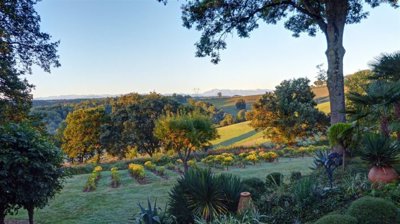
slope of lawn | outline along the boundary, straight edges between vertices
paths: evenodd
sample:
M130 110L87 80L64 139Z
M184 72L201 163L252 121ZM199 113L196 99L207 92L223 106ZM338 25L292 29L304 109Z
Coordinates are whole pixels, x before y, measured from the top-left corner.
M236 115L238 111L236 108L235 104L237 100L242 98L245 100L246 104L246 108L247 110L251 110L252 106L252 104L258 100L261 96L262 95L255 95L251 96L245 96L225 97L220 97L222 98L214 97L200 98L200 100L211 103L217 107L217 108L222 109L226 112L236 116Z
M264 138L262 132L257 132L249 125L251 121L247 121L223 127L217 129L219 136L221 137L211 142L215 148L221 147L232 146L244 146L261 144L269 141Z
M104 170L101 174L102 176L95 191L86 193L81 191L89 174L73 176L66 181L64 188L55 198L51 200L49 206L35 211L35 217L36 223L47 223L68 224L73 223L88 224L97 223L95 224L109 223L118 224L133 223L131 219L138 211L138 203L145 204L148 197L152 202L156 199L159 207L164 208L167 201L169 191L176 181L178 175L170 171L166 171L170 178L166 180L157 176L150 172L146 172L146 176L149 177L150 183L145 185L139 185L134 179L129 176L127 170L120 171L122 181L122 185L118 188L110 188L110 172ZM243 178L257 177L263 180L268 173L275 172L280 172L287 176L293 171L301 171L304 175L310 172L309 168L313 158L305 158L281 158L279 162L271 163L263 163L252 166L248 166L244 169L240 168L231 168L227 171L215 170L216 172L231 173L239 176ZM27 216L26 212L21 210L18 215L12 217L8 216L7 219L18 219L26 220Z
M326 114L330 113L330 103L329 101L327 102L321 103L317 105L317 107L318 109Z

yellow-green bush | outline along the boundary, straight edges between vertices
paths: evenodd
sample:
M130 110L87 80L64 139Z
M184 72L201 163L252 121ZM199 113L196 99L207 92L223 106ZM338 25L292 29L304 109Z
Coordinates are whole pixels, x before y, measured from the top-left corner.
M146 161L144 164L144 167L149 170L153 170L152 171L156 169L156 165L154 164L150 161Z
M140 179L143 179L145 177L145 173L144 168L142 165L130 163L128 167L129 171L133 177Z

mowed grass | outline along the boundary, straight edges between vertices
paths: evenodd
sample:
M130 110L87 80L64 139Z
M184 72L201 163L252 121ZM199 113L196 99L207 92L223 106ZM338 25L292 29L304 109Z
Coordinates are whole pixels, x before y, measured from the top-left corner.
M232 146L242 146L257 145L268 142L268 139L264 138L262 132L258 132L253 129L250 125L250 121L245 121L247 122L243 122L223 127L217 129L219 136L221 137L211 142L214 146L214 148Z
M148 197L153 203L157 198L157 204L163 209L168 199L168 193L172 187L176 182L178 175L171 171L166 171L170 178L167 180L159 177L150 172L146 171L146 175L151 183L143 185L138 184L129 174L127 170L120 171L122 181L122 185L118 188L110 188L110 171L102 171L102 176L98 183L97 189L93 192L84 192L82 191L88 175L79 175L73 176L67 180L63 190L44 208L35 211L35 219L36 223L55 223L66 224L77 223L90 224L94 223L99 224L114 223L112 224L125 223L133 223L132 217L139 212L138 203L145 205ZM289 178L289 174L293 171L299 171L305 174L312 172L309 168L312 162L312 158L281 158L279 162L271 163L264 163L248 166L245 168L231 168L227 171L215 170L216 173L231 173L239 176L243 178L257 177L263 180L268 173L275 172L280 172L284 174L285 178ZM27 216L26 212L22 210L17 216L7 216L7 220L26 220Z
M222 98L214 97L200 98L200 100L211 103L217 107L217 108L222 109L226 112L236 116L239 110L237 110L235 104L237 100L242 98L245 100L246 104L246 108L247 110L251 110L252 108L252 104L258 100L261 96L262 95L254 95L252 96L245 96L225 97L220 97Z
M321 103L317 105L317 107L318 109L326 114L330 113L330 102L323 102L325 103Z

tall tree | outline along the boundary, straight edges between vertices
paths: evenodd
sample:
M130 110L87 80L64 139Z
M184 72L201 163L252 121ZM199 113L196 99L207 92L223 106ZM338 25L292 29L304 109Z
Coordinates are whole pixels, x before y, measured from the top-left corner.
M240 110L244 109L245 111L246 107L246 103L244 99L243 98L239 98L241 99L236 100L235 105L237 110Z
M160 140L156 138L153 134L155 122L159 117L169 112L176 112L179 106L179 103L172 99L156 93L152 93L143 96L136 94L131 94L117 100L113 107L113 111L110 116L110 121L107 126L104 127L103 133L101 138L102 144L106 146L109 153L120 157L124 157L129 147L137 147L138 152L147 154L151 156L160 148Z
M193 0L184 2L182 9L182 15L184 27L190 28L195 27L195 29L202 32L201 38L196 44L197 49L196 56L200 57L209 56L212 58L212 62L217 63L220 61L220 56L219 51L226 48L226 44L225 39L235 31L239 37L249 37L250 32L259 27L259 21L263 21L268 24L275 24L284 18L288 17L285 23L285 27L293 32L293 36L297 37L303 32L307 33L311 36L315 36L318 30L322 31L326 38L327 46L326 52L328 68L327 74L328 76L327 83L330 95L331 119L331 124L345 121L345 105L343 71L343 58L345 53L345 49L343 45L343 38L345 25L350 24L357 23L368 16L368 13L363 10L364 5L362 0L271 0ZM382 3L389 3L396 8L398 0L364 0L370 6L375 7ZM167 0L158 0L165 3Z
M175 151L183 162L185 173L188 171L188 161L192 152L211 145L210 141L218 137L217 131L209 117L196 113L185 115L170 115L161 117L156 123L154 131L155 136L161 140L166 149Z
M4 224L4 216L13 209L22 207L28 210L29 219L29 223L33 223L34 208L43 208L56 193L61 190L64 177L65 177L62 168L63 157L61 151L52 144L43 133L32 127L30 123L25 122L21 123L10 123L0 126L0 220L0 224Z
M63 132L62 147L64 151L72 161L78 160L81 163L97 154L97 162L99 162L102 154L103 149L100 140L101 135L102 127L106 118L105 111L103 107L95 107L97 108L80 109L69 113L66 119L66 126Z
M58 59L57 50L58 42L51 42L51 35L40 31L40 17L33 6L40 0L5 0L0 2L0 110L0 123L5 120L21 120L23 113L29 110L31 98L30 91L32 87L26 80L21 80L21 76L25 74L30 74L32 66L37 65L49 73L52 66L56 67L60 66Z
M326 116L315 108L316 104L313 99L314 95L309 85L309 80L305 78L298 78L300 79L288 80L283 81L276 89L274 93L265 93L253 106L253 111L251 125L257 129L264 130L266 135L273 141L279 143L283 143L291 145L295 143L297 138L306 137L316 132L325 130L328 122Z

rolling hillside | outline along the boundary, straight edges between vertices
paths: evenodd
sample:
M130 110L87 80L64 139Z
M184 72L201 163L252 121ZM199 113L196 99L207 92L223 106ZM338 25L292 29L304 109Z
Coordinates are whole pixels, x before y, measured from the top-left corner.
M220 138L213 141L212 142L215 148L231 146L244 146L257 145L269 142L268 139L264 138L262 132L258 132L254 130L255 129L248 125L251 123L247 121L223 127L217 128Z

